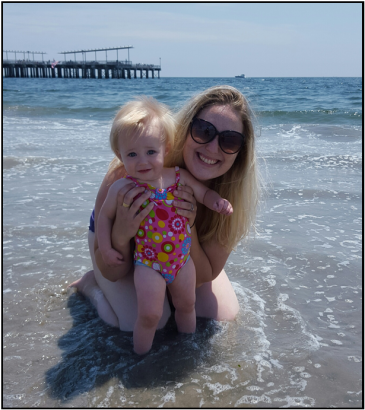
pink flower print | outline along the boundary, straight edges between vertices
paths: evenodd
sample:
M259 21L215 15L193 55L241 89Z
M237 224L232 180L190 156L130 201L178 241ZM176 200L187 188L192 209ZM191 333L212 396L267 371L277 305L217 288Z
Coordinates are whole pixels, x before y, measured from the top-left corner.
M185 226L185 222L183 218L181 216L177 215L175 216L173 216L169 221L168 225L170 229L173 233L178 234L184 232Z
M144 246L143 251L143 257L148 260L152 261L156 259L156 254L155 250L151 247L147 246Z

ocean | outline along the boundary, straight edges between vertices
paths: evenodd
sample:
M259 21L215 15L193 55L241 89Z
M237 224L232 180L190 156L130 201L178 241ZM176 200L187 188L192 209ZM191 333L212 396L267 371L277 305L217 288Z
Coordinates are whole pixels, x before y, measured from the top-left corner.
M362 78L173 78L116 80L3 78L3 407L119 407L262 408L315 407L362 408L362 120ZM138 357L132 353L132 335L106 325L97 315L90 302L80 294L67 291L67 286L91 268L87 239L89 219L99 187L113 156L108 141L111 122L120 105L140 94L153 96L176 111L194 94L219 83L235 86L247 97L256 115L257 146L261 173L265 188L258 215L257 232L241 242L230 256L225 268L239 299L240 311L233 323L198 319L196 334L187 336L178 334L173 319L156 334L154 346L148 356Z

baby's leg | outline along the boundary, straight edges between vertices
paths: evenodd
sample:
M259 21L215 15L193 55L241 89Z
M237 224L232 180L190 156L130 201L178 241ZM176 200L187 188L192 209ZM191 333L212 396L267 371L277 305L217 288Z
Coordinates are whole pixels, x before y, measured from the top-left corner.
M161 317L163 313L163 308L166 290L166 283L161 274L146 266L136 265L134 273L134 281L137 295L138 307L138 315L133 334L134 349L137 354L142 354L146 353L151 349L156 329Z
M196 283L195 266L191 258L190 258L180 271L173 282L168 287L172 297L172 301L175 308L175 318L179 332L187 333L191 333L195 332L196 324L195 299L195 289Z

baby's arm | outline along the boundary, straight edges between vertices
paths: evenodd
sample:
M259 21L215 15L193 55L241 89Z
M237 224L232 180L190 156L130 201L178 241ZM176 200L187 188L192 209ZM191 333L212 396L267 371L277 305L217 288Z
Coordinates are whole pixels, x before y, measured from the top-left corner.
M233 208L230 202L220 196L217 192L210 189L200 182L195 179L188 171L181 169L180 173L182 177L182 181L184 184L189 186L193 189L195 198L198 202L204 204L208 208L212 210L225 215L229 215L233 213Z
M107 196L101 208L98 219L97 230L98 243L100 252L105 263L109 266L113 267L121 264L123 260L123 256L118 252L112 248L111 241L111 235L113 223L116 214L117 200L117 194L120 188L121 188L127 183L124 178L113 183L109 189Z

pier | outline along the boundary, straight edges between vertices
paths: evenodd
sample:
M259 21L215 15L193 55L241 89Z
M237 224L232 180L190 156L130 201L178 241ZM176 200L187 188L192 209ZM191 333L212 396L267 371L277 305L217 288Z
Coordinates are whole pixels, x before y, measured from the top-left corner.
M161 65L145 64L133 64L129 57L129 49L134 46L126 46L122 47L100 49L63 52L59 53L64 55L64 61L43 61L44 52L36 52L4 51L7 57L3 61L3 77L32 78L77 78L108 79L114 78L121 79L144 78L160 78ZM124 60L118 60L118 50L128 49L128 58ZM107 52L112 50L117 51L117 59L108 61ZM97 60L96 52L105 51L105 60ZM86 53L95 53L95 60L91 61L86 61ZM42 54L42 61L35 61L33 55ZM8 59L8 53L15 53L15 59L12 60ZM23 59L17 59L17 54L23 54ZM77 59L77 54L81 54L81 59ZM67 60L70 54L74 59ZM33 60L29 58L31 54L33 56ZM24 54L27 53L27 59Z

